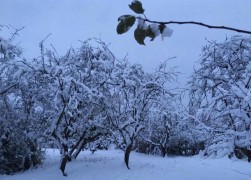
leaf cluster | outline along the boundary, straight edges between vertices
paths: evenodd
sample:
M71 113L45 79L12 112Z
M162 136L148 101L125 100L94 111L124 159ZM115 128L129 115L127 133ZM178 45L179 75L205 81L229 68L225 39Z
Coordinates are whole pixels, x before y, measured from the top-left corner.
M138 44L139 43L141 45L145 45L145 40L148 36L152 42L160 33L162 37L166 36L164 32L164 31L166 28L165 24L162 23L158 25L154 24L147 25L146 22L147 19L144 13L145 10L144 10L141 2L137 0L136 0L129 4L129 8L134 12L137 14L139 14L144 15L145 18L140 17L137 17L133 15L123 15L118 18L119 23L117 26L117 33L119 34L123 34L130 30L131 28L135 23L136 19L138 20L138 24L135 30L134 31L134 37Z

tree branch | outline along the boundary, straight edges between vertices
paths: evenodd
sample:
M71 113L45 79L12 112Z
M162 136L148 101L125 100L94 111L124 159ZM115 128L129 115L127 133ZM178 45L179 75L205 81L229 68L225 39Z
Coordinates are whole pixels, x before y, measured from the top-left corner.
M212 29L222 29L238 32L240 33L251 34L251 31L244 30L240 29L232 28L233 27L219 26L209 25L204 23L193 21L166 21L168 22L153 21L146 18L138 17L136 18L139 19L146 21L144 22L148 22L158 24L166 24L164 25L171 24L177 24L181 25L186 24L190 24L197 25L205 27Z
M0 95L2 95L6 93L8 91L14 87L15 87L19 84L14 84L10 86L4 90L0 92Z

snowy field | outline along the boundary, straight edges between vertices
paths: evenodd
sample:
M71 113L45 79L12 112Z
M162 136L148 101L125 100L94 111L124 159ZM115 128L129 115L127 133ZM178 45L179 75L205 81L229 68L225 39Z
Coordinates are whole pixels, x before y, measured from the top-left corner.
M76 180L83 180L81 179L90 180L246 180L251 179L251 164L245 161L233 160L229 160L228 158L212 159L205 159L198 156L192 157L167 157L163 158L158 156L146 155L132 152L130 161L131 170L127 170L123 162L123 152L118 150L98 151L96 153L92 154L88 151L82 153L78 159L67 164L66 170L68 174L68 178L63 176L58 168L60 155L59 155L58 151L48 149L45 162L41 167L11 176L0 176L0 180L59 180L63 179Z

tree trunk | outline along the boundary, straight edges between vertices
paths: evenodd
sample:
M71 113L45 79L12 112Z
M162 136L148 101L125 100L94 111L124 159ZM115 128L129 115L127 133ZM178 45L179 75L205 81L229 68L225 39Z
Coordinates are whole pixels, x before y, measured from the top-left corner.
M69 156L67 155L65 155L62 160L61 163L60 168L63 174L63 176L67 176L66 172L65 174L65 169L67 161L69 160Z
M128 145L125 151L125 153L124 160L126 165L128 169L130 169L129 166L129 158L132 146L133 145Z
M78 148L73 155L73 158L76 159L80 153L83 147L84 146L82 146Z
M250 150L246 148L240 147L235 145L235 147L234 151L235 155L238 159L242 159L246 156L248 158L248 162L250 162L251 160L251 150Z
M161 149L162 157L165 157L166 153L166 150L164 146L161 146Z

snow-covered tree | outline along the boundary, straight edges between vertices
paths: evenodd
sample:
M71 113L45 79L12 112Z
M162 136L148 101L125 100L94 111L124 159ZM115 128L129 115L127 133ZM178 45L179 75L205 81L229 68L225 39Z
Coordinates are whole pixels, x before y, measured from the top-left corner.
M234 154L238 157L244 158L246 155L250 160L251 156L250 145L251 147L251 134L250 127L251 123L250 112L250 79L251 71L250 67L251 57L251 43L250 38L238 37L234 37L227 40L223 43L210 42L209 45L204 47L200 62L200 66L193 74L190 83L190 93L191 97L190 102L190 113L191 117L197 125L197 127L203 131L207 138L207 147L205 153L208 156L222 156L227 155L231 156Z
M155 104L154 108L151 109L150 112L149 116L146 122L146 127L143 132L142 134L142 138L141 139L153 147L150 153L156 154L154 153L160 154L164 157L166 155L169 142L171 135L172 137L174 125L178 121L176 117L177 116L176 111L171 105L174 103L169 101L170 99L171 101L176 97L171 97L176 95L175 94L171 94L171 96L167 96L167 94L164 96L160 98L158 104ZM164 100L165 102L162 101Z
M26 170L41 163L43 158L43 154L38 144L37 134L39 134L35 128L37 120L37 113L35 109L35 105L33 99L33 91L29 87L25 75L27 71L25 67L18 65L20 59L12 59L15 57L9 56L5 56L4 61L0 62L0 133L0 159L1 163L0 168L0 173L7 174L12 174L16 172Z
M62 159L60 168L65 176L66 175L65 170L66 163L72 159L77 157L80 152L87 144L96 140L102 135L107 133L105 126L105 116L103 104L104 97L108 90L106 86L106 81L108 81L113 70L114 57L104 44L99 41L101 47L93 48L88 42L84 42L78 50L70 49L65 56L60 57L56 56L55 52L49 50L45 51L42 40L40 44L42 54L40 59L36 59L31 63L24 63L30 70L33 75L32 81L38 83L41 91L36 96L38 106L41 112L43 112L43 119L49 126L45 133L49 137L53 138L57 146L61 151L62 155Z
M11 32L12 36L9 38L8 39L4 37L0 36L0 62L3 62L14 59L15 57L19 57L22 53L22 48L17 45L14 44L14 41L15 37L19 34L17 33L23 29L24 28L16 29L12 27L11 30L13 31L14 29L14 32ZM0 24L0 32L3 31L7 30L5 29L9 29L11 28L5 25Z
M5 39L1 37L0 38L0 62L2 61L11 60L9 59L14 59L16 56L20 56L21 54L21 48L12 44L10 40Z
M142 141L146 141L146 143L150 144L153 148L153 153L161 154L164 157L166 155L166 151L169 140L169 139L171 132L171 120L168 113L164 112L162 112L156 109L152 109L148 120L146 123L146 127L142 133ZM154 152L156 151L161 151L159 152Z
M114 71L114 78L111 84L112 90L110 99L107 112L109 122L114 130L113 133L119 147L123 149L125 153L124 159L127 166L129 169L129 156L134 144L140 133L145 127L145 123L147 119L149 119L151 109L154 109L155 105L158 104L159 99L166 93L165 83L170 79L171 73L166 71L166 66L164 65L155 73L145 73L141 66L137 64L131 65L126 62L117 64L115 73Z

